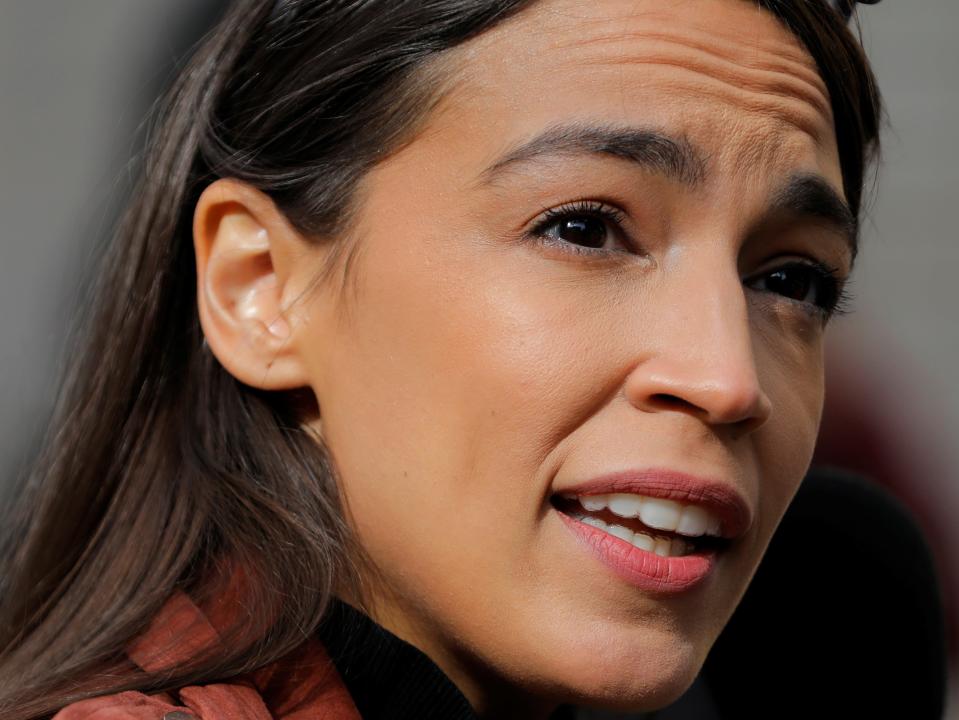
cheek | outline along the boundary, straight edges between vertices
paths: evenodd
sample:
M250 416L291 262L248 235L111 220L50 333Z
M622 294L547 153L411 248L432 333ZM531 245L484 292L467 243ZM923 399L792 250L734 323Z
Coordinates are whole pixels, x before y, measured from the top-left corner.
M768 539L791 501L809 467L816 444L824 399L824 374L822 332L814 329L812 323L801 325L794 322L790 328L776 327L776 333L761 333L762 347L757 353L757 366L773 404L773 412L768 421L757 433L755 440L756 457L759 467L761 513L758 531Z
M371 236L358 262L355 301L324 359L322 399L323 430L344 483L346 496L361 530L390 557L399 556L399 543L434 543L442 534L472 535L484 544L521 541L517 534L534 532L534 518L544 505L549 479L543 475L544 460L559 441L594 411L615 374L608 377L615 326L583 293L530 279L528 250L460 239L405 235ZM451 560L433 549L430 556L439 564ZM491 538L488 528L495 517L499 531Z

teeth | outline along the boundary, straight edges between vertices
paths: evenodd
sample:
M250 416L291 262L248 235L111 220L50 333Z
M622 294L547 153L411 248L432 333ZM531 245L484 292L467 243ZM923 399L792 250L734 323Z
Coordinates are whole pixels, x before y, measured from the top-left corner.
M643 533L635 533L632 542L633 545L638 548L649 552L653 552L655 545L655 540L651 537Z
M592 512L601 511L608 508L615 515L626 518L638 518L650 528L677 533L689 537L698 537L703 535L720 536L720 520L704 508L693 504L684 505L676 501L633 494L616 493L600 495L574 496L585 510Z
M608 496L604 495L598 495L594 496L587 496L580 498L580 502L585 509L589 511L597 511L605 509L607 505L607 500Z
M677 533L689 536L700 536L704 534L709 526L711 519L706 511L698 506L688 505L683 508L676 528Z
M611 512L621 517L628 518L638 517L643 500L640 496L627 494L612 494L607 496L608 507Z
M667 531L675 531L678 524L682 507L679 503L673 501L660 499L649 499L643 503L640 514L640 520L649 527Z
M584 523L605 531L608 527L606 523L600 519L589 516L577 516L579 520Z
M692 546L684 540L677 538L673 539L655 538L643 533L634 532L627 528L617 525L608 524L600 519L586 515L575 515L574 517L579 521L601 530L613 536L630 543L639 549L666 557L676 557L688 554L693 550Z
M668 557L670 554L672 547L672 540L661 538L656 538L653 552L659 556Z

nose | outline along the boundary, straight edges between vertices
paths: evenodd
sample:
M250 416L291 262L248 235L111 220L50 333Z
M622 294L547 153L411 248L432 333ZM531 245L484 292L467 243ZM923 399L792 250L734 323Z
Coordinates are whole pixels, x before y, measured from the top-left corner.
M654 327L655 343L644 345L643 357L625 381L624 393L631 404L647 412L679 411L693 415L709 425L734 426L741 432L749 432L763 425L771 414L772 404L762 385L756 362L753 331L743 287L736 272L717 280L714 263L710 279L695 283L678 283L668 297L660 296L651 312L655 314L655 321L646 325L647 333Z

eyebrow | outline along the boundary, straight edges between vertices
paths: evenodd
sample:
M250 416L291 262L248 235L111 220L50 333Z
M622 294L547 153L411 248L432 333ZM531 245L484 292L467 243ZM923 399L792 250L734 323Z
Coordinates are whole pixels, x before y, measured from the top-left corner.
M627 160L689 186L699 184L705 178L706 164L704 157L684 138L674 138L655 130L626 126L579 124L566 124L550 127L530 140L511 150L484 170L479 177L482 184L492 183L499 174L512 167L558 156L579 155L605 155Z
M517 166L550 160L557 157L583 155L603 155L626 160L689 187L694 187L705 181L707 174L707 157L685 137L672 137L658 130L639 127L602 124L573 123L552 126L527 141L508 151L479 174L479 184L491 184L501 174ZM848 204L824 177L812 173L796 173L772 194L767 214L787 214L802 218L814 219L832 226L843 236L854 260L858 251L858 220Z
M809 173L799 173L791 177L773 194L770 209L773 213L785 213L796 216L817 219L835 227L844 237L854 261L858 252L859 223L857 217L848 204L824 178L818 175Z

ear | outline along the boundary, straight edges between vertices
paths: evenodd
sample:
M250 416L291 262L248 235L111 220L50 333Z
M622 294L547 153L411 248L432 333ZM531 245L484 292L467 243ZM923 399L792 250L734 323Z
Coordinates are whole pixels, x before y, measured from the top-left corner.
M292 270L293 260L307 249L306 242L265 194L238 180L220 179L208 186L201 195L195 208L193 230L196 260L199 319L208 345L221 364L240 381L253 387L269 390L286 390L308 385L308 371L293 342L294 319L288 306L289 299L297 297Z

